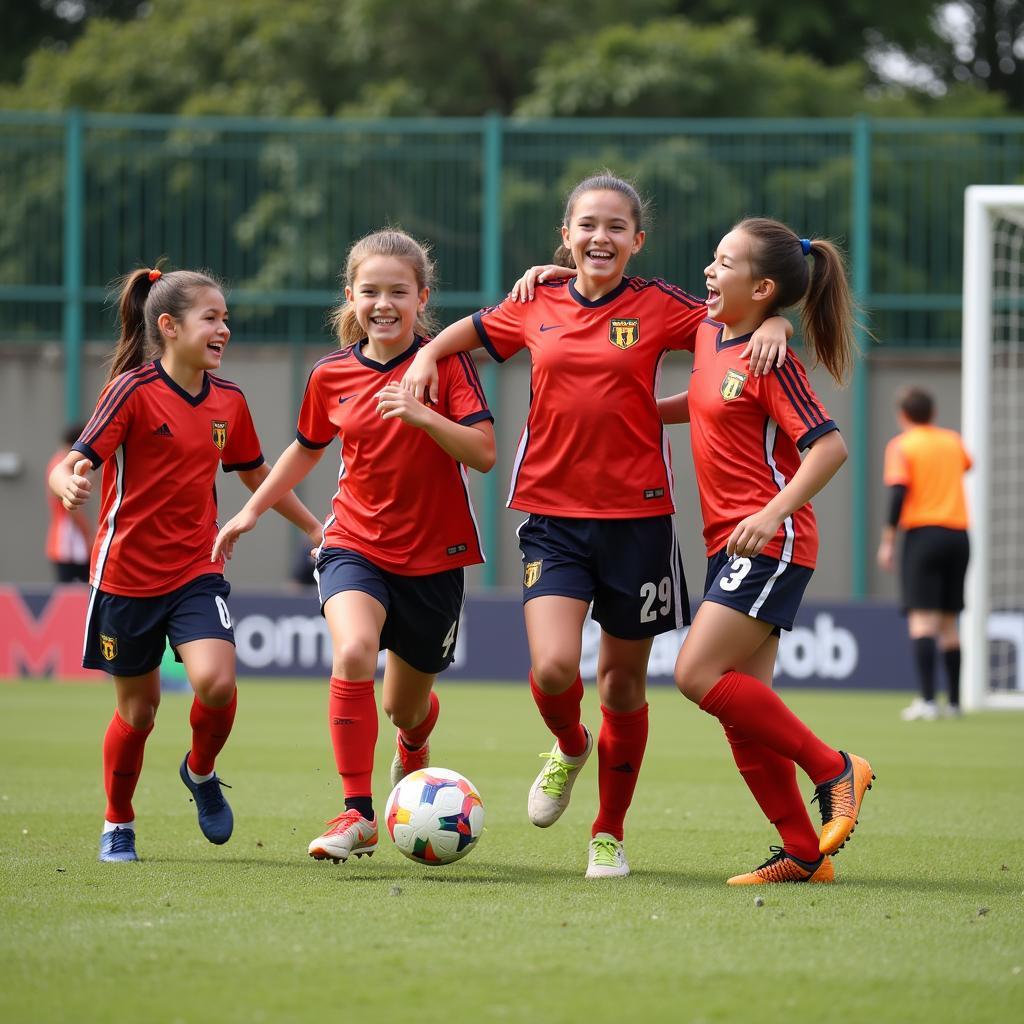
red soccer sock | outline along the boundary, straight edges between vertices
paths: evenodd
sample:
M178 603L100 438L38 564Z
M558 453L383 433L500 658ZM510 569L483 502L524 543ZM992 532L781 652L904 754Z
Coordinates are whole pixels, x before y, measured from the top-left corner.
M819 856L819 839L809 816L797 782L795 763L763 745L745 736L733 727L725 724L724 730L731 747L735 762L749 789L766 817L778 829L785 851L802 860L815 862Z
M192 730L192 744L188 759L188 767L197 777L211 774L214 770L215 759L224 746L231 732L237 706L237 687L229 703L222 707L211 707L204 704L195 696L190 712L190 723Z
M841 753L823 742L792 712L772 689L754 677L733 670L724 674L704 697L699 706L705 711L749 738L758 741L779 754L796 762L816 784L835 778L845 768L845 761Z
M429 695L429 708L426 716L420 724L410 729L399 729L399 736L403 744L407 749L414 750L422 747L427 741L436 724L439 714L439 699L432 689Z
M532 696L548 728L558 741L559 747L563 753L571 757L577 757L585 751L587 743L586 734L581 723L581 706L584 693L582 680L579 673L572 685L565 692L555 695L548 694L538 688L532 669L529 676Z
M592 826L592 836L602 832L611 834L621 841L623 836L624 819L631 802L645 751L648 735L648 706L646 702L641 708L631 712L616 712L601 706L602 722L598 740L598 763L599 809Z
M142 766L146 740L153 727L143 730L134 729L115 711L106 731L103 743L103 769L105 789L107 798L106 820L115 823L126 823L135 820L132 799Z
M330 681L329 712L330 732L337 769L342 778L345 798L371 796L374 752L378 734L378 720L373 681L348 681L332 677Z

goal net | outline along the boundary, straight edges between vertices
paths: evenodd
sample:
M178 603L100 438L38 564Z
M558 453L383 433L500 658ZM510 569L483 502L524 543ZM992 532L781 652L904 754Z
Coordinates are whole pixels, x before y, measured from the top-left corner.
M968 573L963 635L963 699L965 708L1024 708L1024 186L972 186L966 189L962 372L962 418L964 442L974 461L974 470L966 476L971 519L971 561Z

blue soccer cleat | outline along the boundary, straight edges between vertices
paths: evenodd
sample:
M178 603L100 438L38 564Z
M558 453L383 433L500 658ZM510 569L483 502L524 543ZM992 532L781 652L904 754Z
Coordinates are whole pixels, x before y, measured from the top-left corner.
M125 827L117 827L110 831L104 832L101 836L99 846L99 860L103 862L128 862L139 861L135 848L135 833L133 829Z
M211 843L219 845L226 843L230 839L233 829L233 814L222 792L222 787L227 785L216 774L210 779L201 783L194 783L189 775L187 766L188 752L181 764L179 772L182 781L192 794L197 810L199 826L203 834Z

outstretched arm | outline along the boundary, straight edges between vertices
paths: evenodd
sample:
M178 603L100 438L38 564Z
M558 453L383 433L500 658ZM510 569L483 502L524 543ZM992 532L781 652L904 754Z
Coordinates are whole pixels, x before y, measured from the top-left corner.
M216 561L220 556L230 559L235 544L240 535L253 529L261 515L269 508L276 507L288 493L309 474L319 461L324 449L312 450L295 441L285 451L276 464L267 474L240 512L220 529L211 554L211 561ZM312 527L312 514L305 510L311 519L297 524L309 534ZM298 511L294 506L288 505L291 511ZM295 502L304 509L296 497Z
M811 446L797 471L787 485L759 512L745 518L735 528L726 542L726 551L729 556L753 557L758 554L777 533L785 519L812 499L827 483L846 460L848 453L845 441L836 429L817 439Z
M438 397L438 383L437 364L442 358L461 352L467 352L482 346L471 316L467 316L443 329L430 343L420 348L402 379L401 387L410 392L420 402L427 400L436 404Z
M293 490L289 490L281 499L272 506L274 510L305 533L315 546L319 544L322 533L322 524L297 496ZM238 475L242 482L254 494L272 472L272 467L265 463L253 470L240 471Z
M690 417L688 403L688 390L678 394L658 399L657 404L662 421L667 424L690 423Z

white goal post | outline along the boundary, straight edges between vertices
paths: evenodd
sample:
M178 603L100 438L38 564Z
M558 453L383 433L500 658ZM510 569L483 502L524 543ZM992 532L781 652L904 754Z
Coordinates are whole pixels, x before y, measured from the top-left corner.
M967 580L962 634L963 666L962 698L965 709L1024 708L1024 186L977 185L966 188L962 344L962 435L975 467L966 477L970 519L971 557Z

